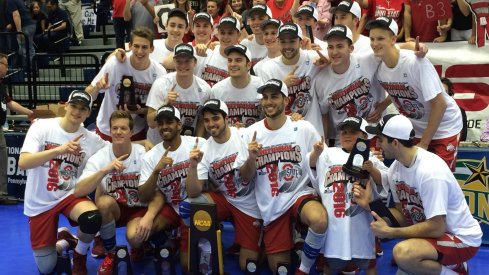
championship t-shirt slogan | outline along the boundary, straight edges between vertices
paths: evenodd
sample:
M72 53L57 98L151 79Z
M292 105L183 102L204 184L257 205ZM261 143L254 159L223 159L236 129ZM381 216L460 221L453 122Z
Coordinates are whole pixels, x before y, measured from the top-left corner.
M353 116L357 116L366 117L370 112L373 106L373 96L369 92L371 85L369 78L359 78L346 87L342 89L336 91L332 93L328 99L328 103L340 114L346 113L348 117Z
M258 121L260 116L258 107L256 102L226 102L229 110L228 117L231 124L233 125L237 123L242 123L246 125L246 127L251 125Z
M48 164L48 174L47 191L54 191L62 190L66 191L71 190L75 186L76 180L78 173L78 169L82 163L85 157L85 152L80 152L76 154L66 153L58 156L50 160ZM59 144L53 143L47 142L44 147L44 151L45 151L62 146Z
M348 184L357 180L357 178L347 174L343 172L342 165L332 165L326 175L324 183L324 194L333 194L333 201L334 215L336 218L353 217L358 214L365 210L354 202L352 190L348 188Z
M233 168L234 163L238 154L237 152L233 154L217 160L209 164L211 168L209 171L212 178L217 182L224 185L227 195L234 198L239 197L245 196L251 193L253 189L253 181L248 183L241 180L239 176L239 171Z
M141 206L138 194L139 178L140 175L139 172L132 172L128 173L114 173L107 177L105 182L106 188L106 192L116 199L118 203L124 204L130 207L133 206Z
M258 175L268 175L270 183L272 197L277 196L281 193L286 193L295 190L296 186L299 182L302 176L302 170L299 164L302 162L301 147L292 143L287 144L282 144L265 147L260 151L256 161L256 165L259 170Z
M288 94L290 101L286 109L286 114L297 113L301 114L302 116L306 115L310 105L312 101L312 96L310 92L311 86L311 76L305 76L300 78L300 81L296 84L288 87Z
M159 175L157 182L157 186L164 192L165 198L174 205L177 205L188 196L186 194L185 186L181 184L181 181L187 177L189 164L191 163L187 160L175 164L162 170Z
M420 196L416 189L412 188L404 182L402 181L395 183L397 195L402 207L403 211L402 211L405 218L407 224L416 224L425 221L426 217L424 213L424 210Z
M423 104L417 101L418 96L412 87L408 83L402 82L393 83L391 82L384 82L380 81L381 85L391 97L393 102L398 109L400 114L412 119L421 119L425 113Z

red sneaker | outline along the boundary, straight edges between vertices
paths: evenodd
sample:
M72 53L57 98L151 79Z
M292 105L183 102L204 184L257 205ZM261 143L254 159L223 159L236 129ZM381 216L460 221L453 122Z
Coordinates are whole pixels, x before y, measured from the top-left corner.
M130 251L130 256L131 262L141 262L144 258L144 248L142 247L140 248L131 248Z
M382 256L383 254L383 250L382 248L380 239L377 236L375 239L375 247L376 255L378 256Z
M297 268L295 272L295 275L306 275L309 274L303 271L298 268Z
M78 242L78 239L71 233L69 229L65 227L60 227L62 228L58 228L58 232L57 241L64 240L68 242L69 246L67 249L67 251L72 250L74 250Z
M99 275L111 275L113 274L114 258L114 254L113 252L109 252L102 263L99 267L97 273Z
M95 258L101 258L105 257L107 253L106 253L101 236L100 235L96 235L93 241L93 246L91 252L91 256Z
M76 249L73 254L73 262L72 275L86 275L88 274L86 265L87 255L82 255L76 252Z

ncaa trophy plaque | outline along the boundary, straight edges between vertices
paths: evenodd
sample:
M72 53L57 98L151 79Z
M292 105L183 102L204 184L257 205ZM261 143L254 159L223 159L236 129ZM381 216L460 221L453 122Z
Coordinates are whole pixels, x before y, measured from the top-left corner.
M200 261L199 244L199 240L202 239L209 241L211 248L211 260L210 258L212 274L224 275L221 236L221 231L219 228L219 223L217 222L216 209L216 204L191 203L191 211L189 233L189 270L190 274L201 274L202 272L199 267Z
M130 258L128 251L128 249L126 245L117 245L115 249L115 263L114 267L113 272L114 275L132 275L133 273Z
M123 75L119 88L119 101L117 107L123 106L127 103L127 108L132 111L137 110L136 102L136 98L134 84L133 77L131 76Z
M156 250L154 257L155 267L155 274L160 275L167 275L176 274L175 264L174 257L175 256L171 248L167 246L159 246Z
M342 170L346 173L352 176L356 177L360 179L367 179L369 176L369 172L362 169L363 163L369 159L369 153L370 155L369 146L369 141L358 137L355 143L350 154L347 163L343 164ZM362 180L362 186L364 184Z

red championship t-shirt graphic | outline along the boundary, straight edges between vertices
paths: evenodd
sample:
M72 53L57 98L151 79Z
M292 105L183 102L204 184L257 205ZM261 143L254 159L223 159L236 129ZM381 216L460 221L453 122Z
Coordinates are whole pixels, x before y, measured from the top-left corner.
M364 117L368 115L371 110L373 106L373 96L369 92L371 85L370 80L366 78L359 78L352 83L348 86L342 89L336 91L332 93L328 99L328 103L340 114L346 113L348 117L353 116L359 116Z
M182 179L186 178L188 173L189 161L187 160L182 162L177 163L170 167L163 169L160 173L157 184L159 188L163 191L166 201L174 205L177 205L188 196L186 194L185 186L181 184Z
M49 191L66 190L66 191L70 190L74 187L78 173L78 169L82 163L85 157L85 152L80 152L76 154L67 153L60 155L53 159L49 161L48 176L48 180L46 188ZM46 143L43 150L49 150L60 146L59 144L51 143Z

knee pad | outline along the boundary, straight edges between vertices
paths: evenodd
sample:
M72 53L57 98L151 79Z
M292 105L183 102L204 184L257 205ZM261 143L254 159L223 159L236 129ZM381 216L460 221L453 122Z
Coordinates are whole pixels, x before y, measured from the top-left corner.
M34 255L36 264L38 269L41 274L50 274L55 271L56 266L57 262L57 253L55 247L47 247L42 249L36 250L34 250Z
M179 212L180 216L182 219L184 224L188 227L190 226L190 219L191 211L190 204L193 203L209 203L209 201L206 196L202 195L197 196L199 197L192 198L188 198L188 197L183 201L180 202L179 207Z
M101 226L102 220L102 218L99 211L97 210L91 210L93 211L88 211L81 214L78 219L78 223L80 227L81 232L88 234L96 234L99 230Z

